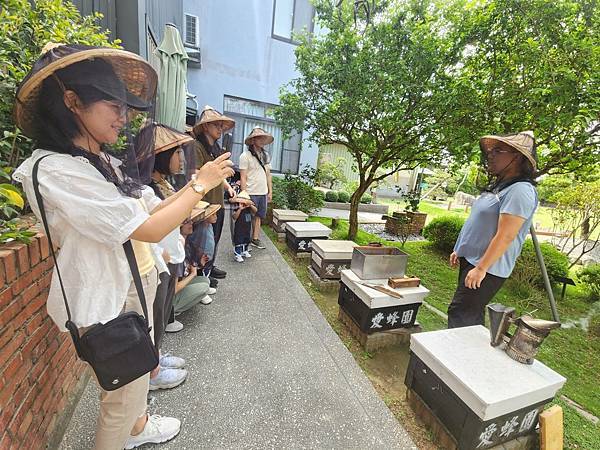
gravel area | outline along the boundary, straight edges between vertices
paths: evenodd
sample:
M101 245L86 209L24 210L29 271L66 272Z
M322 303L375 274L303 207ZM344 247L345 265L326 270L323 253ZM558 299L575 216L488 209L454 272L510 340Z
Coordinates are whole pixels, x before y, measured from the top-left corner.
M390 241L401 241L400 237L389 233L385 231L385 224L360 224L359 226L362 230L375 235L383 239ZM412 235L408 237L407 241L422 241L426 240L423 236L419 235Z

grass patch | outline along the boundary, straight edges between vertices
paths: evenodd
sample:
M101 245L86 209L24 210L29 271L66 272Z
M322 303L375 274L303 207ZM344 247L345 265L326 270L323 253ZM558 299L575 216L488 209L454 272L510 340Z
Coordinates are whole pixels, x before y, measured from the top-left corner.
M448 202L443 202L428 200L423 200L419 205L419 211L428 214L427 223L436 217L447 215L452 215L461 217L465 219L469 216L469 211L465 211L465 206L457 207L453 206L448 211ZM539 206L535 213L533 222L537 228L546 229L553 229L552 208ZM389 215L396 211L402 211L405 207L405 202L383 198L376 201L379 203L389 205Z
M312 282L308 274L307 262L295 259L288 251L285 243L279 243L271 230L265 227L265 233L270 237L340 338L369 377L382 398L411 434L416 442L431 446L427 431L423 429L404 400L404 389L403 380L408 349L402 346L366 354L338 320L337 293L322 293ZM600 339L580 329L571 328L554 331L544 343L538 355L540 360L567 378L567 382L560 393L572 399L596 416L600 416L600 392L599 386L600 362ZM426 301L445 313L452 297L457 283L457 271L449 267L446 255L439 252L426 241L407 242L403 249L409 256L407 274L417 274L431 292ZM595 426L581 417L568 405L556 400L563 408L565 416L565 448L600 448L600 426ZM521 289L517 296L511 283L507 283L496 296L495 301L515 307L519 314L536 310L535 317L550 318L549 304L545 293L535 290L528 291ZM565 301L560 303L560 289L555 290L561 321L584 316L592 305L585 298L585 292L580 286L568 287ZM446 328L446 321L422 306L416 318L426 331ZM401 247L399 242L387 242L360 229L355 242L364 245L373 242L381 242L391 246ZM331 239L347 239L348 221L339 220L333 229ZM332 227L332 218L310 217L310 221L317 221Z

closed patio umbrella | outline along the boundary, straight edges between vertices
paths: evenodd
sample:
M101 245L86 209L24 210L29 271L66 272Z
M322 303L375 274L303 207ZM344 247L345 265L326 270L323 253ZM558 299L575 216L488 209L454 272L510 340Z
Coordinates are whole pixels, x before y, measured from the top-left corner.
M164 124L183 132L185 124L187 84L187 63L188 57L178 30L173 24L166 24L163 40L155 51L160 61L158 92L158 107L156 118L158 123Z

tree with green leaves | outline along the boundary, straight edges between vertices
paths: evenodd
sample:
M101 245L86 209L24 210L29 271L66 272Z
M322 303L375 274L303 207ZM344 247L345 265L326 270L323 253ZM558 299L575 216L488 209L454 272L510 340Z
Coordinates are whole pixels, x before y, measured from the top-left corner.
M319 0L315 2L318 19L328 32L318 37L304 36L296 52L296 65L300 76L281 92L281 106L276 113L278 121L287 132L295 128L310 130L310 138L319 144L342 144L353 157L360 183L351 198L349 238L353 240L358 230L357 214L359 201L371 185L399 171L436 164L451 153L465 152L474 138L464 117L465 108L469 108L470 86L457 78L458 63L467 43L463 34L453 25L459 21L455 14L461 9L462 2L422 1L414 2L376 1L364 2Z
M484 134L500 134L533 129L538 144L539 174L586 173L600 162L600 11L595 0L490 0L482 2L418 0L414 1L375 0L362 2L318 0L315 4L319 20L328 31L324 36L304 37L296 52L299 77L282 91L277 118L286 130L302 126L310 131L310 138L319 144L339 143L345 146L354 159L361 182L351 202L350 239L356 235L358 200L371 184L399 170L451 159L460 164L478 156L477 138Z
M478 107L470 117L473 125L487 134L534 130L539 156L539 174L584 173L596 167L600 161L600 10L597 0L489 0L481 3L474 3L471 8L464 11L464 25L471 37L472 45L463 60L463 77L470 80L478 98Z
M0 97L2 101L0 105L0 163L4 165L16 166L21 160L28 156L31 150L31 141L21 134L14 124L12 113L17 86L29 71L32 65L40 55L41 50L47 42L72 43L118 47L119 41L109 42L108 30L102 30L98 24L99 15L82 17L72 2L57 0L38 0L34 2L26 0L5 0L0 8Z

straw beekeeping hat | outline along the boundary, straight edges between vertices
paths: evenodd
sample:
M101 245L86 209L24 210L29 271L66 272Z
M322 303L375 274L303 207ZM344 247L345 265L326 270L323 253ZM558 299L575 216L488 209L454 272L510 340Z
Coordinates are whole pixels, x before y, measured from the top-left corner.
M194 221L199 221L204 220L217 212L221 207L221 205L215 204L211 204L207 202L203 201L199 201L192 210L192 215L191 219Z
M266 145L270 144L274 141L274 137L270 134L261 128L259 127L255 127L245 140L245 144L248 145L252 144L254 139L260 137L268 137L268 141Z
M149 109L153 103L156 91L158 77L154 69L141 57L133 53L119 49L70 44L48 43L43 49L40 57L34 64L31 70L21 83L17 91L14 112L15 123L28 137L37 137L36 125L39 121L39 104L43 83L48 77L53 76L68 89L74 85L92 86L105 94L123 102L135 110L142 111ZM62 70L77 64L79 76L73 77L74 70L70 71L70 78L66 79L60 75Z
M500 136L502 135L487 135L480 138L480 147L482 151L487 151L500 141L524 155L532 165L534 171L537 170L537 157L535 147L534 135L532 131L524 131L514 134Z
M195 124L193 128L193 132L197 135L201 132L201 125L209 123L220 122L223 124L223 132L227 131L231 129L235 126L235 121L232 119L220 113L210 106L206 105L200 116L199 121Z
M155 153L159 153L170 149L178 147L194 140L191 136L180 132L170 127L160 124L154 124L155 130Z

